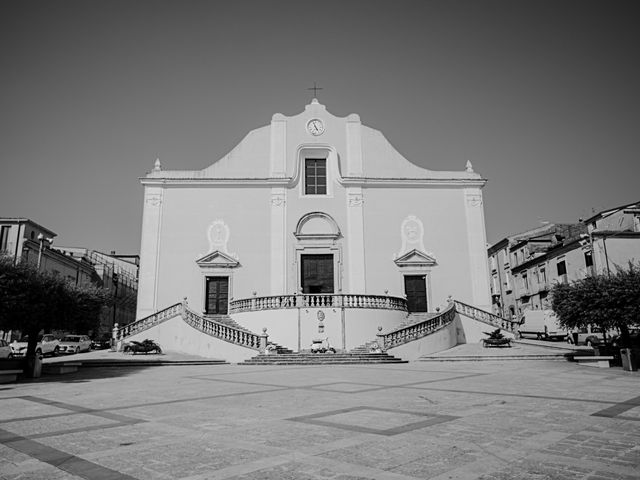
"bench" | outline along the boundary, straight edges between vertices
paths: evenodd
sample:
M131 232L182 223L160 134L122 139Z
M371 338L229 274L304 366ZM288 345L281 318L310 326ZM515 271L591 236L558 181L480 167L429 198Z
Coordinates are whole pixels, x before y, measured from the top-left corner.
M610 368L610 361L615 357L611 356L589 355L587 356L574 356L573 360L581 364L594 367L603 368Z
M47 374L60 374L75 373L82 364L81 362L62 362L58 363L43 364L42 368L42 373Z
M0 370L0 384L11 383L16 382L17 380L17 375L22 374L24 370L13 369L10 369L6 370Z

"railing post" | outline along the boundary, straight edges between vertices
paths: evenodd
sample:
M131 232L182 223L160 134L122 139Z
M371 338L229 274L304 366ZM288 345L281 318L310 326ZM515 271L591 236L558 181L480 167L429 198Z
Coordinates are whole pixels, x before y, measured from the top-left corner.
M382 326L378 326L378 332L376 335L378 345L382 353L386 352L386 347L384 339L384 335L382 333Z
M113 328L112 331L111 346L110 350L113 351L117 351L116 344L117 346L118 334L119 332L118 323L115 323Z
M259 352L264 355L268 342L268 338L267 329L265 326L262 330L262 334L260 335L260 339Z

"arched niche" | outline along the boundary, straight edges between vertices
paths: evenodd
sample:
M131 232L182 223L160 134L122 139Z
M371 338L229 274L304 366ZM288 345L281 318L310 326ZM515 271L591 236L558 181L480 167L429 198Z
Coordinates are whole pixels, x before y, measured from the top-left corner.
M305 215L298 221L294 235L299 240L327 240L325 239L337 240L341 235L339 227L335 220L328 214L321 212L312 212Z

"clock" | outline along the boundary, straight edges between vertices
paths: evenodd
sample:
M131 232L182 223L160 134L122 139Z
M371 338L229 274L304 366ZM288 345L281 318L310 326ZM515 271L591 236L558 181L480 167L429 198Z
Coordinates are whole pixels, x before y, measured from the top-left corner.
M311 119L307 124L307 129L312 135L317 136L321 135L324 131L325 129L324 125L322 121L318 119Z

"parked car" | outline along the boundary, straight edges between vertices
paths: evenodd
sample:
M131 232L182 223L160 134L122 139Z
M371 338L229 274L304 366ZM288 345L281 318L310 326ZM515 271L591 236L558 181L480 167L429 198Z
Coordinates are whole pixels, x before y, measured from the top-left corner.
M107 336L106 336L99 339L94 339L91 344L91 348L96 350L101 349L107 349L111 348L111 338Z
M59 352L59 341L53 334L45 334L39 338L36 347L36 355L57 355ZM25 335L18 341L13 341L10 345L12 352L12 356L17 357L25 356L26 354L29 339L29 335Z
M5 340L4 339L0 339L0 358L10 358L14 355L12 355L12 350L9 343Z
M539 340L565 340L568 334L567 330L560 326L555 313L551 310L528 310L524 312L522 322L518 329L518 337L523 338L528 337L535 338Z
M85 335L66 335L60 343L59 348L60 353L70 354L79 353L83 351L88 352L91 348L91 341L89 337Z
M581 345L583 344L589 346L598 345L604 342L604 335L601 329L594 325L589 325L585 328L582 328L571 333L567 338L567 342L577 345ZM617 332L611 331L607 333L607 344L610 338Z

